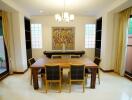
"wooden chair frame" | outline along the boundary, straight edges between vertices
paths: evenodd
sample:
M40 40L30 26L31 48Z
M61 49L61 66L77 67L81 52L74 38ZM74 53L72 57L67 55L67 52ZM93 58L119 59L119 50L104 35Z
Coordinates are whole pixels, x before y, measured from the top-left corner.
M30 84L32 85L33 76L31 75L33 75L32 70L31 68L31 73L30 76L31 77L30 80ZM35 58L31 58L29 59L28 60L30 67L29 67L30 69L31 67L32 63L31 65L31 60L34 59L35 61ZM41 73L41 77L45 83L45 74Z
M76 58L80 58L80 55L70 55L70 57L71 59Z
M53 59L57 59L62 58L62 55L52 55L51 59L52 58Z
M100 60L97 71L98 71L97 76L99 84L100 84L100 75L99 68L100 70L99 64L100 66L101 59L97 57L96 56L94 60L96 59L100 59ZM88 78L88 74L85 74L86 80ZM94 62L94 63L95 63L96 62ZM87 70L88 70L88 69L87 68Z
M32 71L31 69L30 79L30 83L32 86L32 78L33 80ZM31 68L31 64L32 66L31 61L32 59L36 59L35 58L32 58L28 59L28 61L30 66L28 67Z
M61 69L59 65L58 64L59 68L59 73L60 79L58 80L47 80L47 77L46 72L47 74L46 70L46 66L45 64L45 84L46 82L45 87L45 91L47 94L48 90L48 84L51 83L59 83L59 89L58 89L60 93L61 91L61 80L62 82L61 77ZM47 65L48 66L53 67L57 65L55 65Z
M69 79L69 92L71 92L71 86L72 82L82 82L83 90L84 93L85 91L85 66L83 65L84 66L84 70L83 73L84 79L80 80L72 80L71 77L71 66L70 66ZM81 65L72 64L75 65L77 67L83 66L80 64Z

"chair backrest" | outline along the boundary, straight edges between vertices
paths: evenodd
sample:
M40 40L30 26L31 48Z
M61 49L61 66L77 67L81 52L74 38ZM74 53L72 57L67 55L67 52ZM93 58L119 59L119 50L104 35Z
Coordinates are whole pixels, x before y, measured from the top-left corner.
M31 66L34 62L35 64L35 59L34 58L30 58L28 61L30 65Z
M80 58L80 55L71 55L70 58Z
M52 59L56 59L61 58L63 57L60 55L52 55Z
M94 62L96 65L97 63L98 67L101 61L101 59L96 57L95 56Z
M59 65L45 65L46 75L46 80L60 80L61 78L61 71Z
M83 80L84 78L84 69L85 71L84 65L71 65L70 68L70 76L71 80Z

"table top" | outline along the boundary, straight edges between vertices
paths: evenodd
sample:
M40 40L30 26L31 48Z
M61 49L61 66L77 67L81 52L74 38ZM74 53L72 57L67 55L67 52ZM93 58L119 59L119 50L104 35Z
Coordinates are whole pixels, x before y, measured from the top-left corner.
M35 63L31 65L31 68L44 68L46 64L56 64L63 68L69 68L71 64L83 64L86 66L84 67L93 68L98 68L98 66L92 61L88 58L84 57L86 58L83 57L79 58L66 58L52 59L45 57L43 58L41 58L37 60L36 61Z
M52 51L44 51L44 53L83 53L84 55L85 51L81 50L83 51L71 50L66 50L64 51L60 50L56 51L58 50L54 51L56 50Z

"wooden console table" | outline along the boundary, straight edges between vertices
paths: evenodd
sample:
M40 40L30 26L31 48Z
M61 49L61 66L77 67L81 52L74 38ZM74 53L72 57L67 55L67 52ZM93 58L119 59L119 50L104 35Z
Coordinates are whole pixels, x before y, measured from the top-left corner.
M85 54L85 51L45 51L43 52L45 56L46 55L49 59L50 57L51 59L52 55L80 55L80 57Z

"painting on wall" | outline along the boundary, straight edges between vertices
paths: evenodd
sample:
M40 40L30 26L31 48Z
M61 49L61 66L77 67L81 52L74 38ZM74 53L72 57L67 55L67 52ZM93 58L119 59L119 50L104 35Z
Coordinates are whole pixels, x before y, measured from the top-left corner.
M52 49L55 50L74 50L75 42L75 28L73 27L53 27L52 30Z

